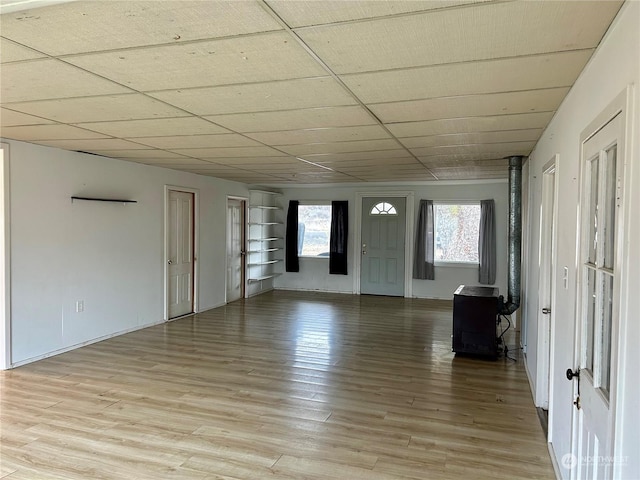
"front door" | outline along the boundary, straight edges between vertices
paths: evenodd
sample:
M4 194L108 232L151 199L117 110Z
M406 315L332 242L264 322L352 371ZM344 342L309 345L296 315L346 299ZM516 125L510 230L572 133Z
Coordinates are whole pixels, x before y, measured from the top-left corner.
M361 269L360 288L361 294L368 294L394 296L404 296L405 258L406 198L364 197L362 203L362 217L361 230L362 234L361 257Z
M245 208L245 204L244 200L228 198L227 219L227 240L226 244L227 252L226 297L227 304L244 297L245 250L245 218L244 214Z
M193 292L194 288L194 193L169 190L168 202L168 292L169 318L174 318L194 312Z
M577 426L574 447L576 478L610 479L612 463L606 460L613 457L613 424L615 415L617 342L619 311L619 292L621 261L618 229L619 204L621 200L622 162L618 155L618 140L621 136L622 123L619 114L583 144L582 161L583 176L581 201L582 209L581 230L579 312L577 327L578 362L579 372L577 377L567 372L568 377L574 377L576 404L573 416Z

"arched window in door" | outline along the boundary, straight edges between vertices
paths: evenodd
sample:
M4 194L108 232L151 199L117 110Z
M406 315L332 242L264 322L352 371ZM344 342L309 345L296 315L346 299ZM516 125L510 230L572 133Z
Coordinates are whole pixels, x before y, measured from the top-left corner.
M370 215L397 215L397 211L395 207L391 204L387 202L380 202L372 207L371 212L370 210Z

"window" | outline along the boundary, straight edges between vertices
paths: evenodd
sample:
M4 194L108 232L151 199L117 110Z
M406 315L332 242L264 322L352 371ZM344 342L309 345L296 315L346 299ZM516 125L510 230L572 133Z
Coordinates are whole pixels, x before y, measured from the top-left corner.
M392 204L385 202L380 202L373 207L370 212L370 215L397 215L396 208Z
M298 248L300 256L323 257L329 257L329 248L331 221L331 205L299 205L298 214Z
M479 263L478 251L479 227L481 210L479 204L434 204L435 228L434 233L435 237L434 262L441 262Z

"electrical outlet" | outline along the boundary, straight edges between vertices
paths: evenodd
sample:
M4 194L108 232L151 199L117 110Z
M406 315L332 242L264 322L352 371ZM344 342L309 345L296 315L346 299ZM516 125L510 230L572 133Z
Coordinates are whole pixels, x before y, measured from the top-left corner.
M76 302L76 312L78 313L82 313L84 310L84 301L81 300Z

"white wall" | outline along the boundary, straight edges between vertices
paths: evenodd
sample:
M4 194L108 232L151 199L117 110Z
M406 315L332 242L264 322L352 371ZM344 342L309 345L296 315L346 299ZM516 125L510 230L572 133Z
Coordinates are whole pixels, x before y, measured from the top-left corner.
M11 217L12 363L20 363L107 336L161 322L164 314L164 258L164 185L171 185L199 189L200 219L199 291L199 311L223 304L225 300L225 238L226 195L248 196L246 186L233 182L14 141L7 141L10 145L11 185ZM71 195L131 199L139 203L131 204L70 201ZM84 312L76 313L75 304L81 299L84 303Z
M508 185L506 181L498 181L491 183L478 183L438 184L390 186L367 186L288 188L283 188L283 205L287 208L289 200L312 201L345 200L349 201L349 234L348 275L329 275L328 270L328 259L308 258L300 258L300 273L286 273L276 279L275 289L311 290L350 293L354 293L354 254L359 254L360 250L354 243L356 229L355 220L356 197L358 193L373 193L384 197L385 192L410 191L414 193L415 215L417 215L419 199L430 199L435 201L454 200L481 200L495 198L497 228L496 226L498 260L496 285L502 294L506 294L508 206ZM413 297L451 300L457 287L462 284L478 285L478 267L451 267L435 267L435 280L412 280ZM406 246L413 251L414 238L408 238ZM411 219L415 227L416 218Z
M574 343L577 260L576 250L579 183L580 133L630 84L635 84L635 97L628 132L634 136L631 151L627 152L625 172L629 188L625 193L627 205L631 207L626 221L627 245L631 246L629 256L625 260L628 277L624 288L629 294L627 303L622 308L622 315L626 315L627 331L621 333L621 357L626 370L619 370L621 388L619 394L622 399L617 411L619 428L617 434L620 449L617 453L627 458L620 466L620 478L632 479L640 476L640 403L640 384L637 369L640 364L640 314L640 214L640 139L637 134L640 123L640 106L638 86L640 82L640 2L632 1L625 4L603 41L556 114L530 157L530 201L532 205L530 260L528 272L527 321L533 334L537 331L537 288L542 167L556 154L560 154L556 172L559 182L557 240L557 269L555 277L555 341L550 418L552 423L550 433L552 444L558 462L571 448L572 385L564 376L565 369L574 367ZM562 284L562 269L565 265L569 270L569 283L566 291ZM529 370L536 370L535 358L528 356ZM569 470L559 467L563 477L568 478ZM529 336L528 352L535 348Z

